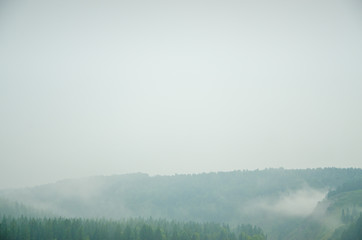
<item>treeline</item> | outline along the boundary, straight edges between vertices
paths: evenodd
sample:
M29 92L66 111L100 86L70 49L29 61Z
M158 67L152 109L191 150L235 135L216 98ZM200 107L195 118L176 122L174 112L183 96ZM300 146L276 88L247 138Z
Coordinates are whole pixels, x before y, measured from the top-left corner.
M232 229L227 225L212 223L180 222L162 220L142 219L132 219L125 221L118 221L101 219L59 218L34 218L22 217L16 218L3 216L0 225L0 240L86 240L266 240L267 238L261 229L250 225L241 225Z
M348 229L343 232L341 237L340 240L362 240L362 215L360 215L360 217L354 223L350 225Z
M335 230L335 231L331 237L327 240L362 240L362 214L360 214L360 216L353 222L347 225L345 225Z
M361 175L359 179L354 179L353 181L349 181L339 186L334 190L329 192L328 195L329 198L341 193L346 192L360 190L362 190L362 177Z
M22 217L20 216L33 217L41 218L44 217L54 217L55 215L47 211L43 210L36 209L15 201L10 201L6 199L0 198L0 215L3 216Z
M359 213L356 208L357 207L353 207L351 211L350 210L348 207L345 211L345 209L342 209L341 219L342 223L346 224L350 223L354 221L358 218L359 214Z
M245 208L245 203L252 202L262 196L267 199L278 200L282 194L297 191L308 186L314 189L334 189L348 181L354 181L362 178L362 169L347 169L327 168L325 169L301 169L297 170L271 169L251 171L240 171L168 176L155 176L151 177L145 174L135 174L91 177L86 179L68 180L32 188L7 191L0 191L0 196L12 200L18 201L30 206L49 206L48 210L58 215L69 217L97 218L102 217L115 219L133 217L148 217L174 219L182 221L200 221L237 223L242 222L260 222L260 218L252 216L247 218L248 213L242 212ZM83 204L86 198L88 204Z
M355 205L358 213L362 207L361 196L362 190L356 190L361 188L362 169L339 169L335 168L287 170L281 168L275 169L210 173L187 175L163 176L149 176L145 174L135 174L93 177L84 179L62 181L54 184L50 184L27 189L0 191L0 215L20 217L24 212L24 216L38 218L60 216L71 219L82 218L98 219L103 218L114 219L151 216L155 219L174 219L178 221L185 221L229 223L235 226L239 223L249 223L261 226L267 232L270 239L323 239L318 236L329 231L324 228L323 224L324 218L314 222L309 218L304 219L298 216L283 215L278 212L256 207L261 202L278 203L286 195L296 193L301 190L310 188L314 190L324 192L327 188L335 191L329 194L328 200L331 204L327 210L327 215L346 224L350 224L358 218L354 210ZM179 240L172 238L172 230L160 226L164 236L162 240ZM33 211L37 206L47 206L46 211L52 212L43 214ZM235 236L229 238L238 240L246 237L233 231ZM1 198L23 203L23 205L10 202L2 203ZM91 232L84 231L84 237L94 238ZM157 226L152 226L153 233L157 231ZM199 240L210 240L217 239L209 237ZM139 231L137 237L130 240L139 240ZM296 238L296 235L305 237ZM114 235L110 230L109 235ZM254 234L246 234L250 237ZM178 237L184 236L179 233ZM124 239L129 240L122 235Z

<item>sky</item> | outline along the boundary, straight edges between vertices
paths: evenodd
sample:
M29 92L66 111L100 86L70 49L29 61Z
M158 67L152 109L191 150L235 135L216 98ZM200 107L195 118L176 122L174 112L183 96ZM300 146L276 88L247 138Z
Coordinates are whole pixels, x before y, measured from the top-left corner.
M57 0L16 1L0 0L0 188L28 187L68 178L141 172L153 175L161 175L272 168L362 167L362 2L358 0L255 0L133 0L105 1Z

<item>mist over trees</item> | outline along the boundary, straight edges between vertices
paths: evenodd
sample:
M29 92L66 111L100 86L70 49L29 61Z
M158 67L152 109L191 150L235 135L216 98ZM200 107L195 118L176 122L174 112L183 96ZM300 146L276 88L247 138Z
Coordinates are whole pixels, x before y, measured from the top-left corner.
M269 239L289 240L316 239L339 239L348 226L356 222L362 209L362 169L341 169L333 168L296 170L274 169L210 173L187 175L161 176L149 176L145 174L134 174L94 177L82 179L71 179L32 188L0 191L0 215L15 217L14 222L18 221L24 212L24 217L46 217L61 216L66 219L109 219L110 222L139 217L143 218L164 219L184 222L193 221L200 223L230 224L233 228L241 224L249 224L261 227ZM236 240L240 240L240 234L236 234ZM145 233L151 229L144 229Z
M181 222L158 220L130 219L126 221L114 221L102 219L83 219L53 218L31 218L23 217L17 218L3 217L0 223L0 239L5 240L48 240L52 239L63 240L266 240L266 237L261 229L250 225L240 225L232 229L227 225L212 223Z
M330 168L326 169L293 170L275 169L211 173L188 175L162 176L151 177L145 174L135 174L95 177L84 179L62 181L55 184L50 184L27 189L0 192L1 196L66 217L104 217L117 219L127 217L149 217L187 220L225 222L237 223L241 222L246 223L251 222L260 225L265 221L271 220L275 214L305 216L313 210L317 202L323 199L328 190L336 189L347 181L358 180L362 175L362 171L358 169L341 169Z
M68 0L50 1L0 0L0 240L312 240L362 240L362 0L309 0L305 1L267 0L188 0L86 1Z

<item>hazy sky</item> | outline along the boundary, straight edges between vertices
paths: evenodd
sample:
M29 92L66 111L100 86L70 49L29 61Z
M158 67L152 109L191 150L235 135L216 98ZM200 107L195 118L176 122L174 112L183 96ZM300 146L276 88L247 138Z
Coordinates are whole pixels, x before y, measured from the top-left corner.
M362 2L358 0L278 0L274 1L242 0L238 1L220 0L165 0L93 1L59 0L11 1L0 0L0 188L27 186L55 181L64 178L142 172L153 174L191 173L274 167L297 168L334 167L362 167Z

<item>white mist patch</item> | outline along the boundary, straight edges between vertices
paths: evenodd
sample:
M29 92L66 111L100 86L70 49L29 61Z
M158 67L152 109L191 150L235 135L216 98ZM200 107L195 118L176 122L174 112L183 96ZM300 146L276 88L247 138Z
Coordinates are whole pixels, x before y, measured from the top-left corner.
M323 191L310 188L305 188L292 192L288 192L282 195L277 199L269 200L262 200L256 204L256 208L257 207L262 210L266 210L268 212L289 216L297 216L304 217L310 215L314 210L318 203L325 198L327 191Z
M87 202L93 198L99 195L102 188L102 181L99 181L99 179L93 178L88 178L84 179L80 179L77 181L65 180L58 183L56 189L55 188L56 193L58 196L63 198L78 199L84 202Z

